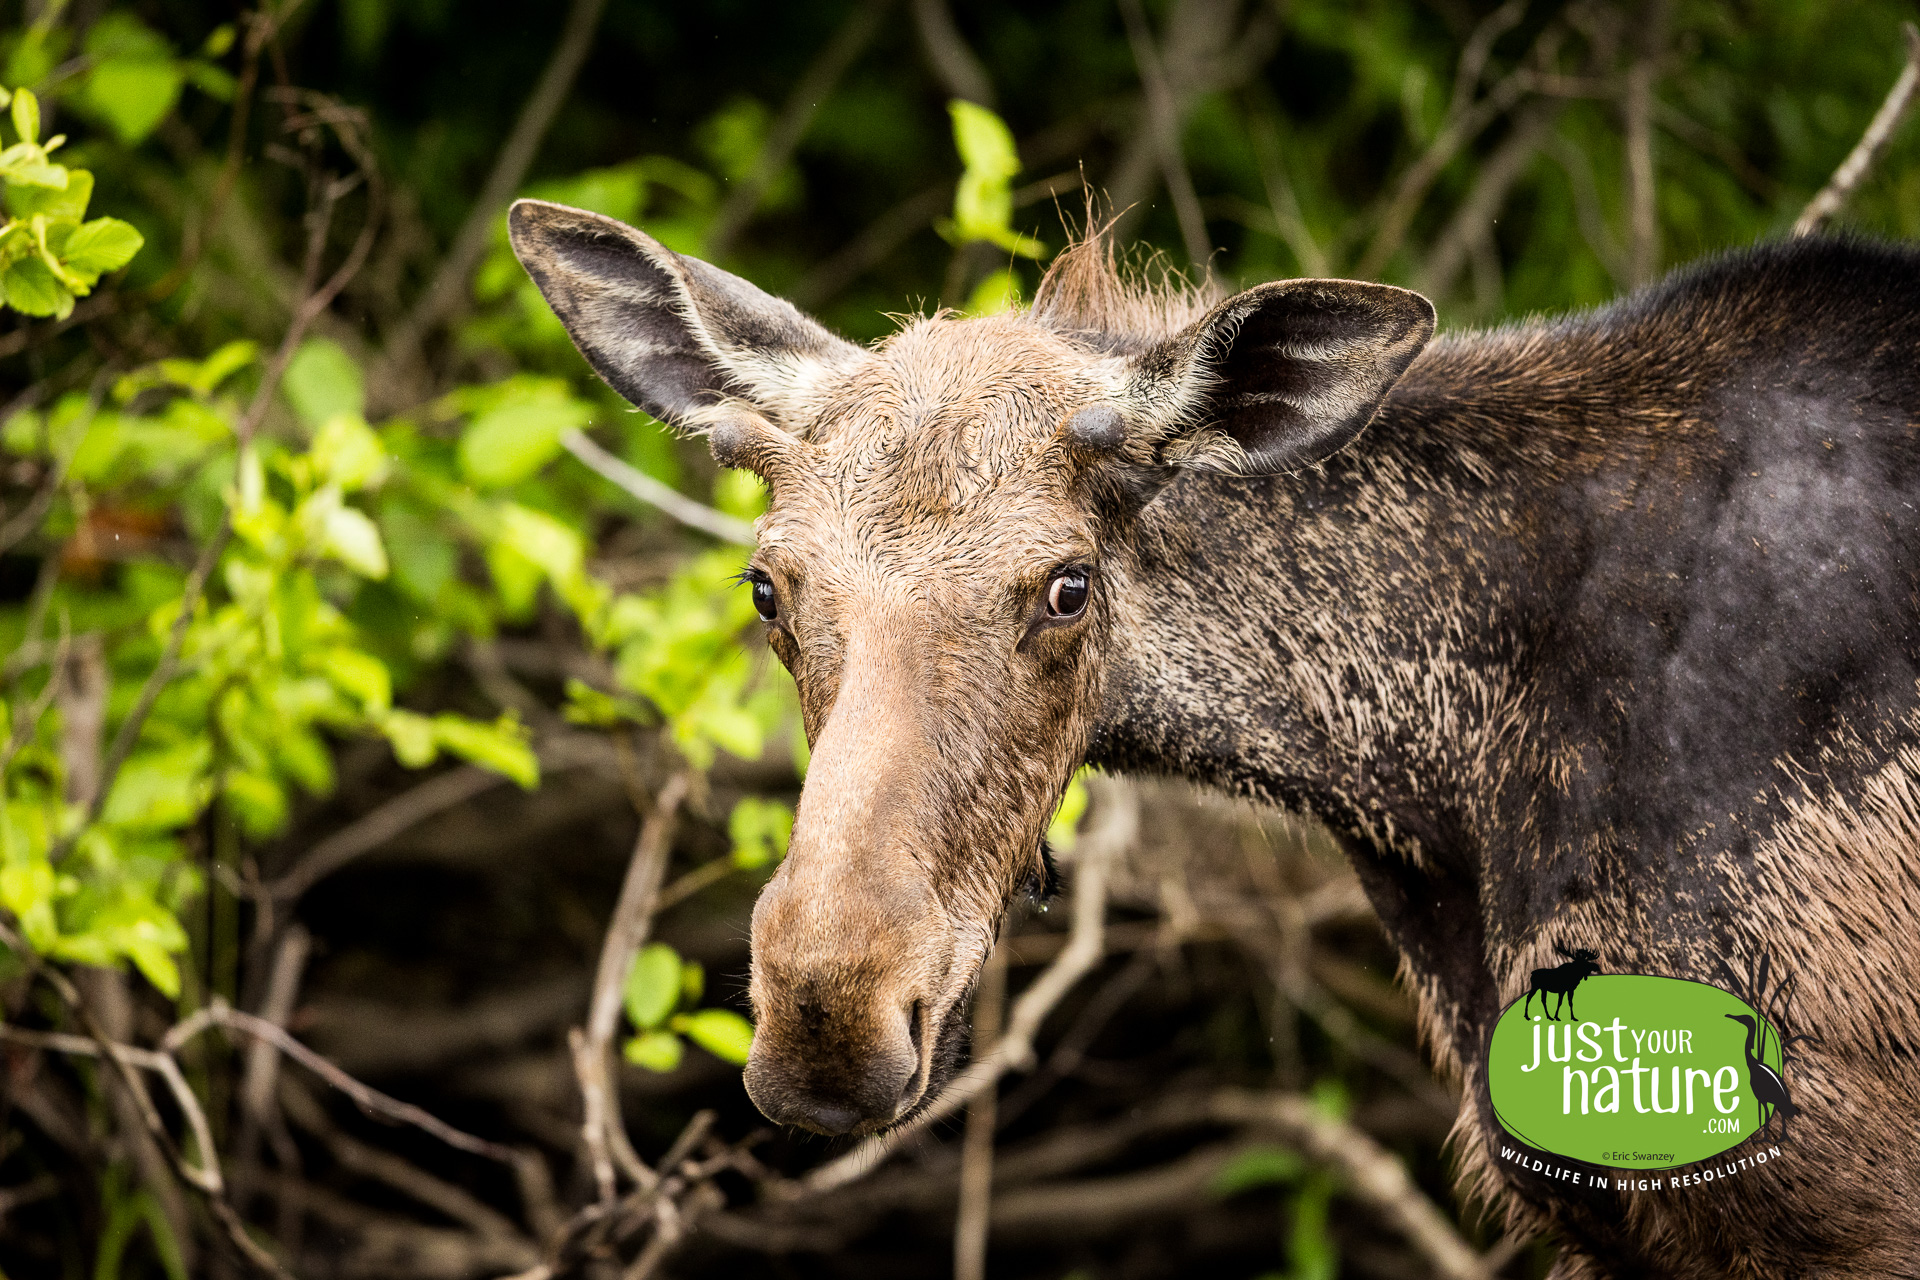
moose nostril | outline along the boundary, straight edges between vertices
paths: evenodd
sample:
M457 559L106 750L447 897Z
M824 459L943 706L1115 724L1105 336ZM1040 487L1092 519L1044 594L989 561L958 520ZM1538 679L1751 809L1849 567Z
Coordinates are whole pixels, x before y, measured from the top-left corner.
M915 999L907 1014L909 1040L916 1063L921 1059L923 1046L924 1006L923 1001Z
M807 1118L818 1131L829 1136L842 1136L852 1131L864 1118L858 1111L814 1100L806 1109Z

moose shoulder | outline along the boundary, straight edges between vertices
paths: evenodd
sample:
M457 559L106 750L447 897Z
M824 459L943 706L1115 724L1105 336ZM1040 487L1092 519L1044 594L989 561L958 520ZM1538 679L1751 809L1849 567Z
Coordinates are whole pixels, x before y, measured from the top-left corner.
M934 1093L964 1052L963 1002L1010 900L1045 872L1040 833L1077 765L1171 772L1318 815L1337 829L1406 967L1436 1059L1466 1090L1456 1135L1466 1189L1496 1198L1519 1228L1554 1228L1566 1246L1557 1276L1904 1272L1920 1223L1920 525L1920 257L1904 249L1841 241L1799 241L1716 258L1616 306L1560 322L1430 340L1433 311L1416 294L1349 281L1281 281L1222 300L1130 286L1097 236L1061 255L1028 311L989 319L920 319L869 350L842 341L785 304L614 222L529 202L512 215L514 246L592 364L630 399L768 479L773 497L748 574L774 649L796 677L814 755L789 854L755 909L751 1093L770 1117L837 1134L895 1124ZM1793 1071L1793 1151L1703 1195L1577 1187L1503 1165L1486 1080L1486 1040L1500 1009L1582 962L1589 948L1607 969L1710 980L1763 954L1799 976L1798 1012L1824 1039Z

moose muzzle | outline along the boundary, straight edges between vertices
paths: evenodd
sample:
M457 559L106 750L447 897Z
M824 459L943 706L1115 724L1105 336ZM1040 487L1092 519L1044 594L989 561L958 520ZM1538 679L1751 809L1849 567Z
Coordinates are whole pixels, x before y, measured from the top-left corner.
M845 686L816 743L789 853L755 906L752 929L753 975L750 989L757 1030L744 1081L754 1103L771 1119L828 1134L875 1131L905 1115L924 1096L933 1067L935 1034L966 990L985 949L955 947L955 925L937 893L918 845L928 836L910 761L924 754L910 712L892 711L862 690Z

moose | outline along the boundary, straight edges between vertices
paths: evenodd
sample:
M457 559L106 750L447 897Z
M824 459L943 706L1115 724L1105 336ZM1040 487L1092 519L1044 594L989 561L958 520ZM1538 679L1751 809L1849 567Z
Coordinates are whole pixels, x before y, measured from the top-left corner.
M1563 1004L1570 1018L1574 1017L1572 998L1575 989L1581 981L1600 972L1597 952L1584 948L1569 951L1556 943L1553 950L1568 961L1561 965L1533 970L1530 987L1523 1006L1523 1016L1530 1011L1531 998L1540 995L1545 1012L1548 994L1558 995L1560 999L1553 1012L1546 1013L1549 1021L1559 1021L1559 1008Z
M795 677L812 755L789 852L752 913L750 1096L771 1119L826 1134L875 1133L924 1106L964 1056L966 1000L1008 908L1044 873L1043 830L1076 767L1162 772L1315 815L1339 833L1417 1000L1425 1043L1464 1096L1453 1139L1462 1194L1502 1208L1510 1229L1561 1240L1555 1278L1911 1274L1920 1215L1920 581L1920 254L1906 247L1818 237L1762 245L1703 261L1634 296L1584 315L1435 338L1435 308L1419 294L1369 282L1282 279L1232 294L1139 279L1096 226L1056 257L1027 308L983 318L918 317L870 348L851 343L749 283L608 218L524 201L509 213L513 247L589 363L627 400L765 479L772 495L746 575L772 651ZM1502 1159L1485 1060L1493 1021L1565 936L1604 936L1622 969L1709 981L1720 958L1769 953L1796 969L1825 1046L1796 1069L1793 1149L1706 1189L1654 1190L1551 1178Z

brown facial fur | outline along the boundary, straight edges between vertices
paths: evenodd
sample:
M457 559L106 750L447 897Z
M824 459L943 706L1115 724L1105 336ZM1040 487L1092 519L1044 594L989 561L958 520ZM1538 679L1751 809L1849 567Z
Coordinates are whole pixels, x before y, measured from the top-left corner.
M842 1080L881 1076L856 1127L877 1128L911 1109L952 1065L949 1038L1008 901L1040 868L1040 834L1085 746L1098 696L1099 596L1079 620L1051 626L1039 612L1049 579L1060 567L1096 564L1100 536L1056 427L1100 388L1075 372L1076 352L1025 325L929 320L892 338L808 427L805 466L769 468L773 496L752 564L773 582L779 609L768 640L796 678L813 753L789 854L755 909L753 995L760 1031L747 1083L764 1111L802 1119ZM1052 373L1044 393L1007 375L1036 368Z

